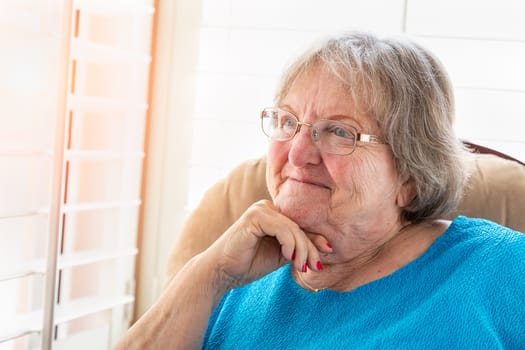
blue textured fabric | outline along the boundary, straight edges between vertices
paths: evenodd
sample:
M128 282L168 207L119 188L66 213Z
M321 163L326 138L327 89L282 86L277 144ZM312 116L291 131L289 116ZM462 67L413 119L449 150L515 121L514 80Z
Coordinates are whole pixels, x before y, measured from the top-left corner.
M300 288L291 277L289 264L246 286L233 290L226 295L211 317L204 342L204 349L479 349L525 349L525 235L485 220L457 217L448 230L419 258L388 276L362 286L351 292L322 291L318 293L311 293Z

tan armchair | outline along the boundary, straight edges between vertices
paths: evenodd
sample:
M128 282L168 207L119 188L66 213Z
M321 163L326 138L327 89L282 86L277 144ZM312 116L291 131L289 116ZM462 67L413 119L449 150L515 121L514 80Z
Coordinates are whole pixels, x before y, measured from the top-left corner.
M169 279L192 257L205 249L219 236L253 203L259 200L270 198L266 185L265 176L266 158L243 162L223 179L217 183L206 192L197 208L190 214L177 238L169 259L167 272ZM466 143L476 152L474 170L462 201L458 209L451 217L462 215L485 218L525 233L525 165L505 155L487 148L472 144Z

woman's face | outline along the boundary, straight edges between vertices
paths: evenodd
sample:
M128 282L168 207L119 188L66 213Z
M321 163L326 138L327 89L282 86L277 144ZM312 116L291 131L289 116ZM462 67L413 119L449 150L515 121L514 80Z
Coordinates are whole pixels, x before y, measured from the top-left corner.
M320 152L310 137L311 128L304 125L291 141L270 141L268 156L267 182L273 199L277 207L286 215L307 231L324 235L330 243L335 244L341 239L341 233L358 234L363 231L372 236L378 230L377 237L361 237L366 240L381 240L380 233L400 225L400 206L405 205L410 191L398 175L390 149L387 144L376 144L359 142L354 152L346 156L335 155ZM345 90L337 79L320 69L316 69L299 77L293 85L278 107L294 114L301 122L312 123L320 119L331 119L340 121L356 127L358 132L382 136L381 130L374 120L357 112L349 93Z

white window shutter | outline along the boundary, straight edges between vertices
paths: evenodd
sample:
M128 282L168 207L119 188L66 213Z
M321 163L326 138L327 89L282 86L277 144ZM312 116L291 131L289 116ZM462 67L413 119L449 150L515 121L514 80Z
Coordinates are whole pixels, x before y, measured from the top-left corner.
M154 9L152 0L88 0L40 0L24 1L8 0L0 3L0 26L9 29L0 31L0 76L0 104L4 110L0 114L0 304L0 349L110 349L129 325L132 316L135 288L134 277L139 210L141 205L141 185L151 57L150 52Z

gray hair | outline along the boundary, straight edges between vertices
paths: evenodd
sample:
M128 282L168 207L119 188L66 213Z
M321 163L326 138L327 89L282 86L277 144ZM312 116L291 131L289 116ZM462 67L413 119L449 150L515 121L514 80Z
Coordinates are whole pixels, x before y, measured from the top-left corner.
M275 101L278 105L286 95L297 77L320 65L325 68L347 88L359 112L376 120L384 133L384 137L393 153L397 169L404 178L413 180L417 194L410 204L402 209L402 219L413 222L442 218L451 213L458 205L469 175L468 159L470 155L453 131L454 113L454 98L452 86L444 67L436 57L426 49L406 39L396 38L381 39L370 34L354 32L324 40L301 56L285 71L275 96Z

